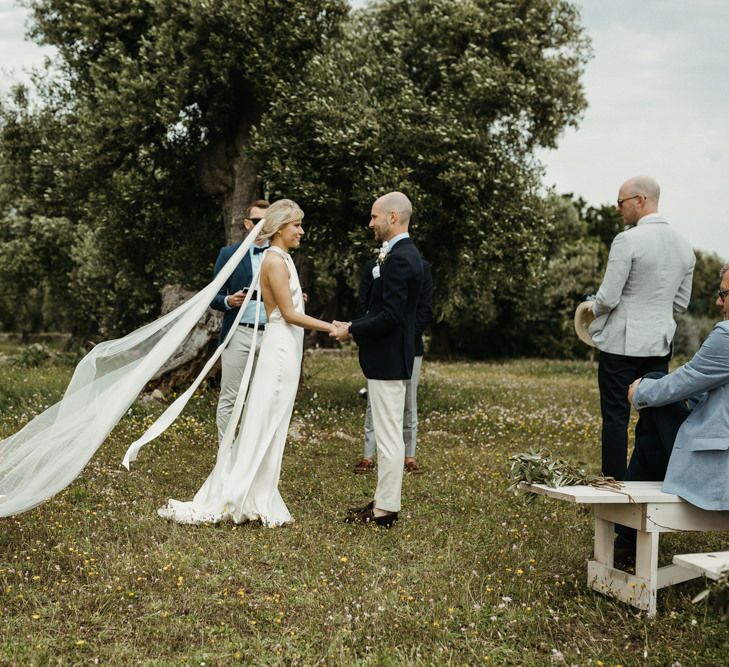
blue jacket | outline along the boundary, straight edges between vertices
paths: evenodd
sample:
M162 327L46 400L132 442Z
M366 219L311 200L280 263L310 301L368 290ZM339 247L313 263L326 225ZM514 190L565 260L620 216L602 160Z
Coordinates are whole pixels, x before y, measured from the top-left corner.
M219 345L224 340L240 308L226 309L225 302L226 296L249 287L253 276L250 253L247 253L214 298L211 304L211 308L224 312L219 339ZM213 270L215 277L239 247L241 242L221 248ZM261 321L266 322L264 317Z
M414 352L416 357L424 355L424 348L423 335L432 318L433 311L432 304L432 276L430 263L423 259L423 281L417 303L416 312ZM376 264L377 259L373 258L365 264L361 277L358 301L358 310L357 317L363 317L367 312L374 280L372 270Z
M660 379L642 379L632 399L638 408L661 406L693 398L697 403L678 431L669 463L663 487L664 492L675 494L695 505L707 510L729 510L729 320L717 324L693 358L686 364Z
M405 380L411 378L415 351L416 313L418 299L423 281L423 261L416 247L410 238L404 238L395 245L380 268L380 277L374 280L369 295L366 314L350 323L350 333L358 344L360 365L366 378L376 380Z

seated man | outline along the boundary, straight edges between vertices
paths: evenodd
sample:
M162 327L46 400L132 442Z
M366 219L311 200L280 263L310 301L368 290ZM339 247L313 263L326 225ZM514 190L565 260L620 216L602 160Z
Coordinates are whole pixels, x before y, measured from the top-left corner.
M721 269L721 283L715 304L722 309L724 320L716 325L698 351L689 362L667 375L652 374L631 383L628 393L629 400L640 413L636 430L635 446L625 479L636 481L664 480L663 491L677 495L694 505L709 510L729 510L729 263ZM633 559L635 551L635 531L619 525L615 553L616 563L625 564Z

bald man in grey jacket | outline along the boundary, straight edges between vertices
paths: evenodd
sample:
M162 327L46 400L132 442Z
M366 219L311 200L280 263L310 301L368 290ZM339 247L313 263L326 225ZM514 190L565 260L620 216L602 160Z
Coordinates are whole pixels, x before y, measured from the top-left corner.
M606 272L592 307L595 318L588 330L600 353L598 375L602 421L602 473L620 480L624 479L627 463L627 429L630 411L626 390L634 380L654 371L667 373L676 325L673 314L686 311L689 302L695 258L689 243L668 225L668 221L657 212L660 190L657 182L649 176L637 176L626 181L619 190L617 204L627 229L618 234L611 245Z

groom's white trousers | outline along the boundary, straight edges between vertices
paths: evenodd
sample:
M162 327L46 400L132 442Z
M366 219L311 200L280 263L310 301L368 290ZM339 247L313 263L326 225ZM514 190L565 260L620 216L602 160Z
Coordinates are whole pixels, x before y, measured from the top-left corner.
M403 437L403 418L406 390L406 380L376 380L368 379L368 395L371 404L378 451L378 482L374 498L376 508L391 512L400 512L405 448Z
M406 381L405 407L403 417L403 437L405 445L405 457L415 457L416 452L418 419L417 398L417 392L421 371L423 356L415 356L411 379ZM368 396L364 427L364 439L363 458L373 459L376 452L376 435L373 424L371 403Z

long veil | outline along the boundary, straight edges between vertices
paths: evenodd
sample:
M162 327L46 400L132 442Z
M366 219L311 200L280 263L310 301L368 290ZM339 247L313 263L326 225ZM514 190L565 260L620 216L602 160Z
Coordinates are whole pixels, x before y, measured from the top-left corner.
M19 431L0 442L0 518L30 510L62 490L76 478L149 381L182 343L209 306L214 297L243 258L257 237L264 222L260 220L210 284L173 311L119 339L99 343L78 364L62 399L35 418ZM127 468L141 446L158 435L172 422L229 342L235 330L235 325L193 384L128 451L123 463ZM240 392L245 393L252 363L251 354ZM235 324L239 321L253 292L251 288L238 313ZM233 413L225 440L231 440L236 425Z

